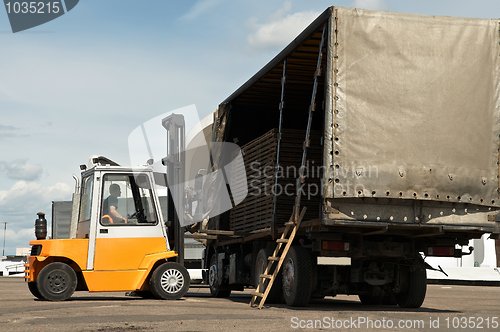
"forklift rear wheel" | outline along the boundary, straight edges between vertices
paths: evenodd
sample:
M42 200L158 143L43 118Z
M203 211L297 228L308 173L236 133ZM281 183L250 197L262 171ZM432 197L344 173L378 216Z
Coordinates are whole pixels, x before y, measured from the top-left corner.
M43 296L42 296L38 290L36 282L28 282L28 287L33 296L37 297L36 298L44 300Z
M220 285L220 281L218 276L217 263L216 265L217 254L213 254L210 260L210 265L208 273L208 280L212 297L221 298L229 297L232 289L228 289Z
M190 285L190 279L189 274L185 267L178 263L172 262L167 262L157 267L152 274L149 284L151 292L159 299L174 300L181 298L187 293Z
M69 265L58 262L53 262L44 267L39 274L36 282L38 291L43 298L50 301L64 301L71 297L75 290L77 285L77 277L75 272Z

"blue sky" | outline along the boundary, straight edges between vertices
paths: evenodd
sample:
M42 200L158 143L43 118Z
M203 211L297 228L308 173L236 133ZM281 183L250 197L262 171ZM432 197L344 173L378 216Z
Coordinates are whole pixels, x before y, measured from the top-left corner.
M79 165L87 162L90 154L101 154L122 164L128 164L127 137L135 127L156 116L195 103L201 117L213 112L220 103L271 59L317 16L331 5L421 14L485 18L500 18L500 1L424 0L420 1L372 0L315 1L295 0L256 0L252 1L208 0L191 1L155 0L134 1L124 0L82 0L73 10L57 19L29 30L15 34L11 32L6 10L0 9L0 235L3 240L3 222L7 222L6 254L15 254L15 247L27 247L30 240L34 238L33 224L37 212L46 211L50 219L51 200L70 200L74 185L72 174L79 174Z

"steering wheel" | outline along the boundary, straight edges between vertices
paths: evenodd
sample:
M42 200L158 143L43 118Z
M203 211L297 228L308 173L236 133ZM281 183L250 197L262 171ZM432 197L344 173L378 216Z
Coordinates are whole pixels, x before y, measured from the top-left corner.
M139 220L144 220L144 209L138 209L136 212L129 216L128 215L128 219L134 219L134 218ZM140 222L142 221L138 221Z

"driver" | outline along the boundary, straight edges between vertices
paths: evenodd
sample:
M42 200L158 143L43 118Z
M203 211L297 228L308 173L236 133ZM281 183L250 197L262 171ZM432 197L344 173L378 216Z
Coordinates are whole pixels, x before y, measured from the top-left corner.
M127 219L121 216L121 214L117 211L118 203L118 199L121 195L121 190L119 184L111 184L109 188L110 195L104 200L103 207L103 222L107 218L109 223L127 223Z

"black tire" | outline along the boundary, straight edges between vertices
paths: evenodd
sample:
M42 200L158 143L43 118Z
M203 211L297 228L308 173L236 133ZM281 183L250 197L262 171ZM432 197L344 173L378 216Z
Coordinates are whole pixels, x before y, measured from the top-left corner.
M411 269L400 269L400 291L395 296L397 304L402 308L418 308L423 304L426 294L427 284L426 271L423 260L419 255L411 264Z
M190 277L186 268L178 263L172 262L168 262L160 265L154 270L149 282L149 287L152 294L158 299L171 300L175 300L179 299L185 295L189 289L190 285Z
M282 279L283 287L283 296L286 303L290 306L305 306L309 301L311 295L312 281L312 264L309 250L299 246L292 246L289 251L283 263Z
M260 280L260 275L263 274L269 262L268 257L272 255L274 251L272 249L264 248L258 252L255 264L254 276L255 278L254 280L256 289L259 284ZM271 290L268 295L266 299L266 303L280 303L282 298L282 271L279 272L274 281ZM266 279L262 287L257 292L264 293L270 280ZM269 272L269 274L273 274L277 264L273 264L273 266Z
M42 298L51 301L64 301L71 297L77 286L77 277L75 272L69 265L59 262L55 262L47 265L41 270L36 281L38 291Z
M210 288L210 290L212 297L221 298L226 298L230 296L231 291L232 290L228 288L221 285L218 277L217 265L216 263L217 255L213 254L210 260L210 265L208 273L208 281Z
M45 300L38 290L36 282L28 282L28 287L32 295L39 299Z

